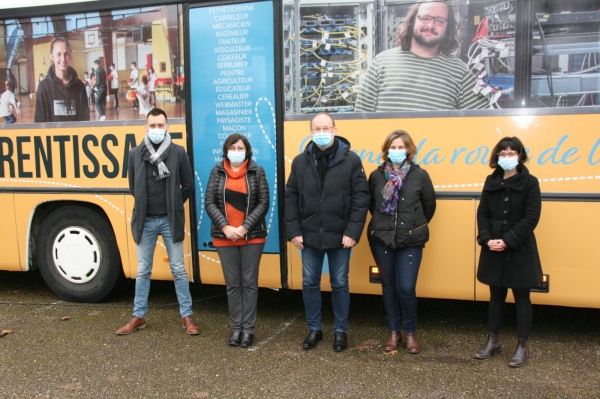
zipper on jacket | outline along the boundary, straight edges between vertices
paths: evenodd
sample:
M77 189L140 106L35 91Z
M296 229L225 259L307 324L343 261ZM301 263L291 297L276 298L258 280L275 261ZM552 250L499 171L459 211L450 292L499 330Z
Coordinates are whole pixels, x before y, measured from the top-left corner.
M248 218L249 210L250 192L250 188L248 180L248 170L245 175L245 178L247 186L247 204L245 217ZM249 231L248 231L245 236L246 241L248 241L248 235Z
M228 223L228 218L226 208L226 198L225 198L227 179L227 173L225 173L225 183L223 187L223 197L224 211L227 223Z
M420 226L415 228L416 229L409 230L409 235L413 233L412 232L420 229L428 225L426 224L428 223L424 224Z

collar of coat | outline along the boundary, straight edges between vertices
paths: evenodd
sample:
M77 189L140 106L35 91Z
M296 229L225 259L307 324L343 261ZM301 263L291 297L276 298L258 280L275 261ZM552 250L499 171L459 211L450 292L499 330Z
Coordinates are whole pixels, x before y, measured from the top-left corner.
M519 191L524 191L529 181L530 174L526 166L520 163L517 167L519 173L507 179L503 179L504 171L501 167L497 167L487 180L484 186L484 190L497 190L509 188Z
M346 139L340 136L334 136L334 140L338 140L339 145L336 153L332 155L329 161L331 165L334 161L340 157L340 154L346 154L351 147L350 142ZM305 153L313 156L315 143L311 140L308 144L305 149Z

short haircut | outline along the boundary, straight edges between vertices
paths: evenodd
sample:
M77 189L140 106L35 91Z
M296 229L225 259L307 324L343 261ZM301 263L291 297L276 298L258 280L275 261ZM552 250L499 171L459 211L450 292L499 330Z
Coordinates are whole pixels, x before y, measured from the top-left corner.
M335 122L332 116L329 114L325 112L319 112L321 113L317 113L311 120L310 122L310 126L312 129L312 124L315 118L316 118L321 115L325 115L329 117L332 123L332 127L335 127Z
M156 108L154 108L148 112L146 120L147 121L149 116L157 116L162 115L165 117L165 121L168 122L167 115L162 109Z
M12 91L13 89L14 91L15 85L11 80L7 80L6 82L5 80L5 85L7 89Z
M94 59L94 64L98 64L96 65L100 66L102 65L100 59L96 59L95 61Z
M388 161L388 157L389 149L392 143L395 139L400 138L403 140L406 152L406 157L410 163L413 161L413 158L416 153L416 147L410 135L406 131L402 130L395 130L388 135L384 141L381 148L382 152L381 158L384 163Z
M234 144L241 140L246 148L246 155L245 159L250 159L252 155L252 151L251 146L247 138L243 135L239 133L234 133L229 135L225 141L223 145L223 157L226 159L229 147Z
M498 153L505 150L509 148L519 154L518 157L519 164L525 163L528 159L528 156L526 152L523 144L519 138L515 137L504 137L498 142L494 148L490 157L489 166L494 169L498 166Z
M71 53L71 48L69 43L67 39L63 37L56 37L52 40L51 44L51 48L50 53L52 53L53 49L55 44L60 42L65 44L68 50L69 54Z
M133 66L137 67L137 63L134 61L130 63L132 64L130 65L135 65Z
M412 43L415 21L419 11L421 4L425 3L436 2L442 3L446 5L448 9L448 21L445 35L438 48L438 52L443 54L449 57L459 46L458 38L459 34L459 20L457 16L456 11L450 4L443 1L431 1L421 0L412 6L407 13L405 17L404 23L397 28L396 42L396 46L401 47L403 51L410 51Z
M148 83L148 79L146 75L143 75L141 79L141 80L143 84L147 84Z

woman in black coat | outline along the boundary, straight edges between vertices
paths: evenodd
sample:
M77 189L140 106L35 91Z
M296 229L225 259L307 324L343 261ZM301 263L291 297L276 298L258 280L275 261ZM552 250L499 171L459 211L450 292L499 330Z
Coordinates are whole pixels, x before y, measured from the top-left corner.
M435 192L429 174L412 161L417 149L409 134L402 130L396 130L387 137L382 146L382 163L369 177L371 219L368 230L368 238L373 256L380 271L384 304L390 335L384 347L384 354L395 354L400 340L400 309L401 309L407 352L414 354L419 353L419 346L415 336L417 315L416 286L424 245L429 239L428 224L434 215L436 206Z
M205 201L206 210L212 221L211 234L220 259L225 279L231 324L231 332L228 343L232 346L251 347L254 339L254 330L257 317L258 282L259 264L266 241L267 231L265 217L269 209L269 188L264 169L256 164L252 159L252 149L245 136L236 133L229 136L225 141L223 147L224 160L213 168L207 186Z
M489 165L495 171L486 179L477 213L478 235L477 239L481 249L477 277L479 281L490 286L489 323L489 331L487 345L475 355L475 359L486 359L501 351L499 334L504 313L505 303L508 288L512 289L516 305L518 336L517 348L509 363L510 367L520 367L526 364L528 357L528 340L532 326L532 307L530 297L530 288L540 285L542 278L541 264L533 231L538 223L541 211L541 194L538 179L531 175L523 163L529 159L522 143L517 137L505 137L497 144L492 153Z

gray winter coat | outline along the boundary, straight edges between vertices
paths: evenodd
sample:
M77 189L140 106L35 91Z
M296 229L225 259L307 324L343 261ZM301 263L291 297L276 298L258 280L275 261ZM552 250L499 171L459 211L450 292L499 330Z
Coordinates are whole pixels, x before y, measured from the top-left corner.
M184 241L184 228L185 218L183 205L194 191L194 183L192 171L188 156L184 148L171 142L169 153L164 162L171 175L166 178L165 191L168 217L173 242ZM147 191L146 168L154 166L142 158L142 149L145 145L143 141L129 152L128 175L130 191L135 200L131 223L131 228L134 241L139 244L143 232L147 211Z

